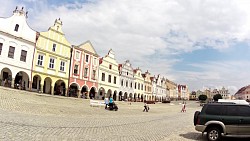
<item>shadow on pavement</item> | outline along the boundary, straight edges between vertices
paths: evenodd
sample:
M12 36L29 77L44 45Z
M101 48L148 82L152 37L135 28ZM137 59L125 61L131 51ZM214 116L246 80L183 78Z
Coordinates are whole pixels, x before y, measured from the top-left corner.
M206 136L206 134L203 135L203 137L201 133L191 132L189 132L185 134L180 134L181 137L191 140L207 141ZM250 139L250 137L246 138L242 138L230 137L222 137L222 141L249 141Z
M193 132L189 132L185 134L180 134L180 136L187 139L194 140L206 141L206 137L204 133L203 137L201 133Z

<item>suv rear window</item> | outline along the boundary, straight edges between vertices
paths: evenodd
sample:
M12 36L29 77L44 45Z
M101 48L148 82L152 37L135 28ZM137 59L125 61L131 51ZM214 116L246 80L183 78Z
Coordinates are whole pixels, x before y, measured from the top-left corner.
M223 110L223 106L221 105L207 105L207 107L205 111L206 114L211 115L220 115L222 110Z

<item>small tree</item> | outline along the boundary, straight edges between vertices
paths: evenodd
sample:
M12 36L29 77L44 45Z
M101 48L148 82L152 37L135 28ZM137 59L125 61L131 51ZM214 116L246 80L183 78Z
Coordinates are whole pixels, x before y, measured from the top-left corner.
M213 96L214 101L218 101L218 99L222 99L222 98L221 94L217 94Z
M203 101L201 102L206 101L207 97L206 95L201 95L198 97L199 101Z

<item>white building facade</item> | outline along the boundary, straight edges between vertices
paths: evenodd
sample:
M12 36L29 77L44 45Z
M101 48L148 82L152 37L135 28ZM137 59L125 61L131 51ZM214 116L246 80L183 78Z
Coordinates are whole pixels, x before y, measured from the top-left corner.
M134 82L135 78L134 79L134 74L132 66L130 62L128 61L130 60L126 60L125 63L121 64L119 64L119 68L120 82L119 94L119 98L121 98L121 95L123 100L125 100L134 101L136 98L136 96L134 92L134 89L136 86ZM122 99L120 99L118 99L120 100Z
M1 84L5 86L18 88L21 89L31 89L32 74L31 69L32 71L32 65L36 39L36 31L32 30L27 23L27 14L24 10L24 8L18 9L17 6L14 11L12 16L8 18L0 18L0 66L1 74L0 78L1 80Z
M160 101L160 102L165 99L166 99L167 92L166 89L166 82L164 78L159 75L161 74L157 75L156 80L156 101Z

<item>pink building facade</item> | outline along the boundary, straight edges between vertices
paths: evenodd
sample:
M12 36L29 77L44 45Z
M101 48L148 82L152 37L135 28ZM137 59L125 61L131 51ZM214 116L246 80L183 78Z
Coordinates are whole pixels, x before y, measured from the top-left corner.
M68 95L71 97L91 98L90 99L94 98L98 90L98 78L99 60L99 56L96 52L90 41L86 41L88 42L83 43L78 46L74 46L72 47L71 60L70 74L69 87Z

